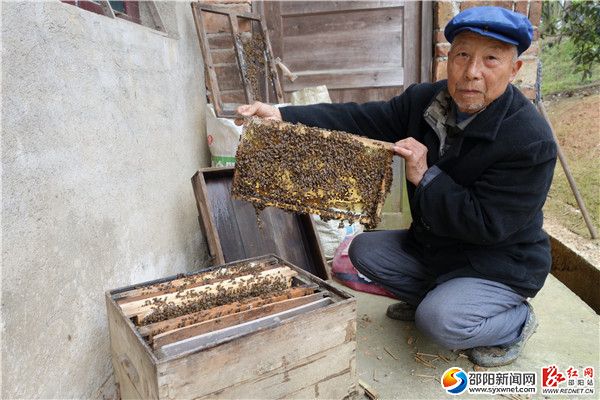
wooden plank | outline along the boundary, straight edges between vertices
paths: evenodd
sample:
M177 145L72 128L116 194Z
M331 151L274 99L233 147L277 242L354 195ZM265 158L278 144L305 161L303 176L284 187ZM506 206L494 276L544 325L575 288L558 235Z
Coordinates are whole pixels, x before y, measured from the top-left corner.
M392 87L372 88L363 88L341 89L333 89L329 90L330 97L333 103L353 102L362 103L370 101L387 101L403 92L403 86L390 86Z
M299 221L299 225L305 227L302 231L305 243L305 253L310 257L309 263L314 266L314 270L313 274L318 276L323 279L331 279L330 272L326 261L312 216L307 214L297 215Z
M244 86L238 65L221 65L214 67L215 73L218 80L219 91L223 91L225 90L229 91L234 90L243 90Z
M401 0L385 0L363 1L345 1L312 1L308 2L302 1L283 1L281 7L281 15L284 16L314 14L337 12L341 10L359 10L366 11L371 9L388 8L393 8L404 5L406 3Z
M214 66L232 66L237 65L235 50L231 49L211 49L211 53L213 62L214 62Z
M225 262L229 262L241 259L248 258L247 254L241 233L239 229L239 224L235 219L235 209L236 205L231 197L231 179L224 177L217 177L207 182L207 187L208 195L211 200L211 206L209 212L211 212L214 218L216 228L219 232L220 241Z
M405 5L404 20L403 55L403 86L407 87L412 84L420 82L420 41L421 25L420 4L416 2L407 2Z
M207 33L230 32L229 18L228 14L221 14L208 11L203 11L202 10L205 22L204 28ZM219 5L219 8L229 12L238 13L238 12L243 13L250 9L250 5L246 3L239 3L237 4L225 4ZM243 20L240 24L240 30L244 31L249 30L250 24L250 20Z
M190 351L162 358L158 365L159 392L163 397L168 395L174 398L194 398L209 395L226 387L257 379L279 368L288 369L288 365L295 365L311 357L345 343L355 343L356 325L356 304L354 299L349 299L321 308L316 312L304 313L283 322L275 329L266 328L235 340L228 341L217 346L200 351ZM255 354L260 348L260 358L239 356ZM202 385L191 384L202 381Z
M274 314L266 316L225 328L189 338L173 343L164 346L155 352L161 358L173 357L182 354L188 354L216 347L225 343L262 330L274 328L280 325L287 320L300 315L331 305L334 302L329 298L324 298L314 302L300 306Z
M352 32L359 35L375 32L381 33L380 40L387 40L383 35L396 33L398 29L402 29L403 19L403 7L392 7L367 10L359 10L339 11L329 14L288 16L282 19L282 34L287 37L302 37L311 38L315 35L324 35L331 34L336 35L342 32Z
M236 302L189 314L167 320L154 323L138 327L139 334L144 337L155 335L195 323L242 311L269 303L308 295L314 293L316 285L309 287L301 287L291 288L278 295L272 296L267 298L255 297L244 301Z
M222 99L224 104L228 103L243 104L245 101L245 94L243 90L229 90L225 91L222 91L221 94Z
M197 206L202 222L201 227L204 228L204 235L208 245L208 249L214 264L222 264L225 262L220 242L219 235L217 231L215 222L211 208L210 201L207 196L208 192L204 176L199 170L192 178L192 184Z
M265 42L265 51L267 60L267 64L271 74L271 83L275 93L278 103L283 103L283 92L278 72L276 67L274 63L275 55L274 55L270 39L268 28L264 19L260 19L260 26Z
M135 398L146 399L158 399L158 385L156 365L156 359L140 336L136 334L135 329L131 323L121 312L118 305L112 299L110 293L106 293L106 300L111 349L112 362L115 372L115 378L121 388L123 398L131 396Z
M118 304L122 304L133 301L158 296L169 293L174 293L178 291L182 288L188 289L229 279L236 274L235 266L227 268L222 268L187 276L164 283L156 284L145 286L121 293L113 297ZM282 265L273 260L254 263L251 267L257 271L261 271L281 267Z
M200 12L199 3L192 3L191 6L197 33L204 62L206 74L208 75L208 82L206 82L210 90L210 95L211 101L214 106L216 115L219 116L222 110L220 94L218 84L218 82L214 68L211 54L209 41L206 33L204 29L204 22L201 10Z
M211 51L216 50L220 50L225 49L234 50L235 52L235 47L233 37L229 31L225 33L217 33L207 34L208 44Z
M421 42L420 59L420 82L430 82L432 81L433 37L433 2L423 2L420 4L421 10L421 31L420 38Z
M207 11L218 14L225 15L232 15L245 18L245 19L258 20L260 16L252 13L240 11L241 10L227 8L222 6L214 6L206 4L199 4L198 2L197 8L201 10Z
M233 35L234 44L239 68L242 78L243 86L246 97L246 103L249 104L254 101L254 96L252 92L251 84L247 75L247 64L244 55L243 48L243 44L239 32L238 28L237 17L231 14L229 16L231 30Z
M209 209L200 211L210 213L210 218L203 217L203 225L211 220L213 225L207 231L218 231L219 241L219 246L226 259L238 259L271 253L280 255L293 264L322 278L327 279L327 271L318 239L307 240L303 237L316 238L316 231L310 220L299 218L295 215L275 208L266 208L260 215L265 224L261 230L258 226L253 206L248 202L232 199L230 189L233 176L233 168L211 168L200 171L206 186L202 189L195 183L194 191L204 190ZM245 242L248 237L252 238L252 243ZM207 235L209 245L213 240Z
M365 394L367 395L369 399L373 400L377 400L379 399L379 395L378 393L373 387L362 380L359 380L359 385L365 390Z
M169 344L206 333L215 331L244 323L256 319L271 316L278 313L323 299L323 293L316 293L314 294L267 304L246 310L219 317L176 329L157 335L153 337L153 348L157 349Z
M269 270L263 271L256 275L247 275L234 278L224 283L216 283L200 286L175 293L170 293L145 299L122 304L121 308L124 314L129 318L136 316L141 319L153 312L153 308L157 306L151 302L155 299L160 300L166 303L171 303L178 305L189 300L184 297L191 293L206 294L213 293L217 293L219 287L232 288L242 285L251 278L276 277L285 277L290 285L293 276L297 275L297 272L287 267L282 267Z
M317 71L307 71L297 72L298 78L293 82L288 82L286 86L286 91L294 91L309 86L315 86L325 84L330 89L340 89L362 87L378 87L403 86L403 68L389 68L387 69L357 70L339 70Z
M268 398L277 399L305 399L309 398L320 399L342 399L355 390L355 355L356 347L355 343L344 343L332 348L324 350L294 363L289 363L253 379L229 386L201 397L203 399L232 399L243 398L264 399Z
M283 38L284 47L295 50L284 53L285 63L295 74L301 76L308 71L321 71L342 70L349 74L360 72L365 69L372 70L392 70L397 71L403 67L403 55L402 46L403 30L401 24L393 32L383 33L375 30L357 34L345 31L334 33L326 33L307 36L287 36ZM305 46L307 42L320 44L317 46Z

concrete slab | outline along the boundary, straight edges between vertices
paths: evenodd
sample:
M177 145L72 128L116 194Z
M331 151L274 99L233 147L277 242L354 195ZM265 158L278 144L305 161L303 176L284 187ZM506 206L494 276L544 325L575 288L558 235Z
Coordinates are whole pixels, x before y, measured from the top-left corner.
M528 343L521 357L513 365L488 369L492 371L537 372L538 394L526 396L506 395L507 398L518 399L569 398L596 399L600 390L598 375L600 371L600 317L578 297L551 275L544 288L532 302L539 320L539 327ZM334 283L357 297L358 302L357 355L357 376L375 389L381 399L440 399L453 397L445 393L439 382L442 372L451 367L459 367L466 371L482 370L473 365L465 356L439 347L418 332L413 323L391 320L385 316L386 307L395 301L389 298L357 292ZM540 394L541 368L556 364L561 372L572 366L578 369L589 366L595 367L595 396L544 396ZM430 361L430 366L417 362L414 356L420 352L423 358ZM464 397L474 398L478 396L462 393ZM483 395L479 398L489 399L490 395ZM449 360L444 361L439 355Z

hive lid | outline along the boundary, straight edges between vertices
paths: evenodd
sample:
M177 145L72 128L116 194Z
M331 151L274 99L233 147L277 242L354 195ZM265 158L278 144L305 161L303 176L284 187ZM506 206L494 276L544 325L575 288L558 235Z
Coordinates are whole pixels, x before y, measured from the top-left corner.
M199 220L206 237L213 265L222 264L272 253L280 257L322 279L328 279L326 264L311 216L295 214L269 207L261 212L260 217L263 227L259 228L255 210L251 203L231 198L231 190L234 168L206 168L198 171L191 179L200 216Z

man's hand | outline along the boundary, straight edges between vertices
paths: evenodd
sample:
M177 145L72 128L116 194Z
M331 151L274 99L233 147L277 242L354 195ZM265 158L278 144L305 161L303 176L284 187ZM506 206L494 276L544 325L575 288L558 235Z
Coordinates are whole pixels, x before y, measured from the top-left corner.
M394 144L394 152L405 159L406 174L407 180L414 184L416 186L419 184L428 168L427 163L427 147L410 136L409 138L403 139Z
M264 103L258 102L251 103L253 104L239 106L236 110L238 114L248 117L255 116L260 118L281 121L282 117L280 112L278 108L269 105ZM239 126L243 124L243 119L235 119L235 124Z

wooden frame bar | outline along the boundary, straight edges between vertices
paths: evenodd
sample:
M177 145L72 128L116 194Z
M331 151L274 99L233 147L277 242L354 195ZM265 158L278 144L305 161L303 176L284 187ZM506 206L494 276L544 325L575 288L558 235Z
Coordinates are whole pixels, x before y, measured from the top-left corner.
M278 313L269 315L237 325L230 326L220 330L208 332L202 335L194 336L175 342L164 345L159 354L166 356L183 352L190 351L187 349L201 349L214 346L219 344L248 334L259 329L270 328L280 325L285 320L306 312L332 304L332 300L328 298L324 298L307 304L301 305L288 310L284 310Z
M316 286L308 287L294 287L287 290L280 294L264 299L259 297L255 297L242 302L237 302L193 313L146 325L140 326L138 329L141 335L145 337L153 336L163 332L192 324L192 322L197 323L217 318L219 316L223 316L243 311L262 306L266 304L309 295L314 293Z
M324 297L324 293L317 293L309 295L275 302L256 307L208 320L202 321L198 323L175 329L156 335L153 339L153 347L155 350L166 345L203 334L212 332L242 324L257 319L265 317L320 300Z
M182 304L185 300L186 295L194 293L217 293L220 286L235 287L239 286L252 277L252 274L240 277L234 278L225 283L217 282L210 284L184 290L183 292L169 293L127 303L121 304L121 307L125 315L130 318L135 317L141 319L152 313L155 306L152 302L153 299L159 299L164 302L172 303L175 305ZM264 271L257 275L261 278L266 277L284 277L288 282L288 287L291 287L291 281L293 276L297 275L297 272L292 270L287 267L283 267Z
M253 14L222 9L218 7L193 2L191 5L204 62L207 88L208 95L218 117L232 118L236 116L235 110L225 109L223 101L222 91L219 86L218 78L212 56L207 33L205 29L205 22L201 12L206 12L228 16L237 63L242 81L246 102L250 103L255 100L246 71L246 62L243 49L243 44L239 36L238 21L240 19L253 21L257 22L264 41L264 50L266 58L266 64L265 75L271 77L271 84L275 92L277 103L283 103L283 91L275 64L266 24L261 16ZM265 96L268 100L268 84L265 88Z

